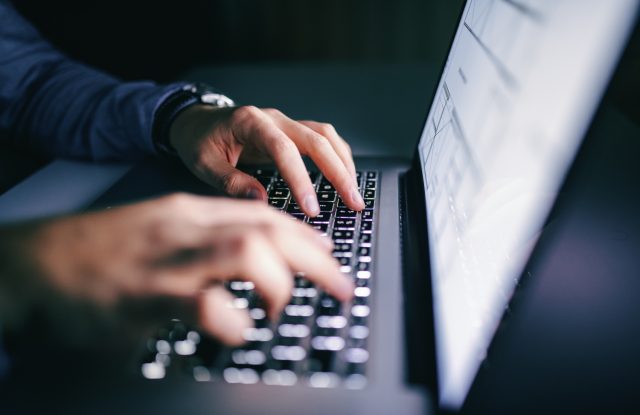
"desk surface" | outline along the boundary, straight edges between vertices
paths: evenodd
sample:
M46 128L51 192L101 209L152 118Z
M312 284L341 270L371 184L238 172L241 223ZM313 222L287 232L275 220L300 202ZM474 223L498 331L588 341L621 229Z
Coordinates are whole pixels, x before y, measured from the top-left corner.
M356 156L382 156L407 158L411 157L430 103L438 72L437 65L416 64L408 65L297 64L293 65L261 65L207 66L195 68L182 78L189 80L207 82L234 98L240 104L251 104L263 107L276 107L294 118L331 122L350 143ZM0 224L72 212L86 207L128 171L129 165L104 165L57 160L49 164L4 194L0 198Z

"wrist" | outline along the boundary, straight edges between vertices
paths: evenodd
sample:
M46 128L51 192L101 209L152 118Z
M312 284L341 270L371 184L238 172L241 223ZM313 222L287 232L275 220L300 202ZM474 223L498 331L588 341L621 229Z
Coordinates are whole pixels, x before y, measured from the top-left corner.
M171 155L176 156L176 150L172 143L171 134L175 122L182 113L195 106L208 106L214 108L230 107L235 105L231 99L217 92L209 86L202 84L188 84L179 90L168 96L159 106L154 115L154 119L152 131L153 141L157 151L161 154Z

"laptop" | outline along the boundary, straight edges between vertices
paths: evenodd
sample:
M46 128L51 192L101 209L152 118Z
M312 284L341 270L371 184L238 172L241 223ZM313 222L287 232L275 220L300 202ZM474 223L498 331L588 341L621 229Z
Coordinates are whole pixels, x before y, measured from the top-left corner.
M317 219L305 217L276 170L267 166L246 167L267 189L270 205L330 236L335 242L334 254L343 272L354 278L355 298L350 304L340 304L298 273L292 295L279 321L268 321L250 282L230 281L227 288L235 294L234 307L247 309L256 325L245 333L247 345L233 349L223 347L193 326L178 320L168 321L146 344L135 367L137 395L145 397L146 410L181 408L187 413L414 414L464 410L471 388L480 376L492 376L485 359L507 311L562 186L635 28L639 3L632 0L596 1L467 0L427 114L413 160L356 159L360 189L368 207L362 212L349 211L328 181L310 165L310 172L323 210ZM178 165L164 160L137 166L93 205L99 208L176 191L217 194Z

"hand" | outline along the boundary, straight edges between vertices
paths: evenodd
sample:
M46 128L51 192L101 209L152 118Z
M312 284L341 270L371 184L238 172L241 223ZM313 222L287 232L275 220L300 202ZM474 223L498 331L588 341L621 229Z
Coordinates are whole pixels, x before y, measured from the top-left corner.
M242 331L253 324L246 311L228 307L232 297L220 283L232 279L252 281L266 304L269 315L276 318L288 302L293 284L292 271L302 271L312 281L340 300L352 298L353 286L351 280L340 273L338 264L331 255L332 242L311 228L257 201L243 201L182 195L173 195L160 199L100 212L73 216L34 225L24 249L15 254L0 253L4 259L19 263L32 263L31 276L19 275L9 283L10 273L0 273L0 289L31 280L32 291L39 287L40 295L29 295L39 302L51 302L53 298L77 299L98 305L107 312L123 302L137 303L147 299L160 298L176 305L175 309L165 309L164 315L147 315L149 325L158 323L158 318L169 319L167 312L179 311L182 303L195 302L195 318L201 327L226 343L234 345L243 343ZM11 238L3 234L4 241Z
M178 116L170 129L170 141L187 167L198 177L233 196L267 200L265 188L254 178L234 168L238 162L257 163L273 160L282 176L289 184L295 199L307 215L316 216L320 211L317 199L301 155L307 155L313 160L325 176L334 186L346 204L353 210L363 210L364 204L356 184L356 172L350 148L331 125L310 121L294 121L276 109L260 109L250 106L230 108L217 108L205 106L192 106Z

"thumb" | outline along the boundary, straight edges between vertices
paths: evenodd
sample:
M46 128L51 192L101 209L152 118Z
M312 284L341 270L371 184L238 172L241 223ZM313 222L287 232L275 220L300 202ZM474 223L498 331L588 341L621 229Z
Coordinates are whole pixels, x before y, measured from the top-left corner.
M205 167L206 171L201 172L198 176L206 182L217 188L222 190L231 196L242 198L247 198L267 201L267 194L265 189L257 179L237 169L225 160L217 160Z
M213 335L227 345L237 346L245 343L244 332L245 330L254 326L252 321L247 311L242 309L233 308L231 305L235 297L220 285L210 287L202 293L199 302L199 321L202 328Z

